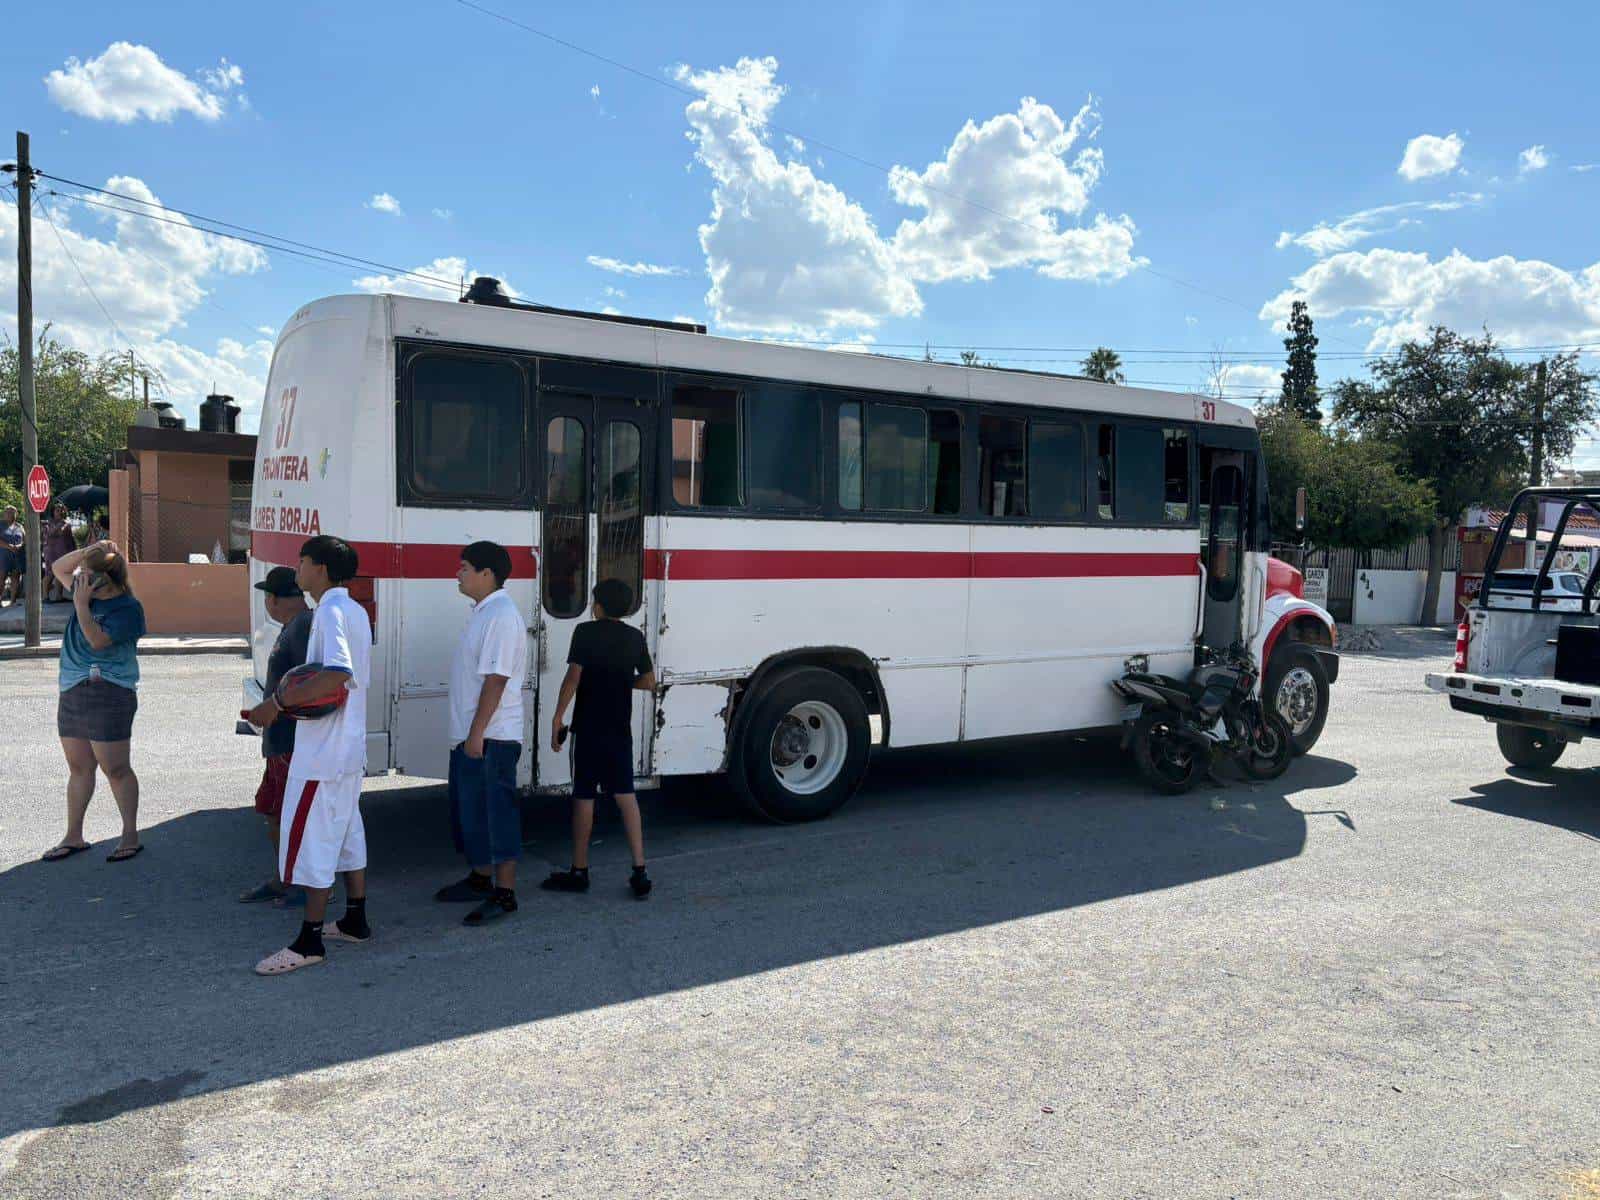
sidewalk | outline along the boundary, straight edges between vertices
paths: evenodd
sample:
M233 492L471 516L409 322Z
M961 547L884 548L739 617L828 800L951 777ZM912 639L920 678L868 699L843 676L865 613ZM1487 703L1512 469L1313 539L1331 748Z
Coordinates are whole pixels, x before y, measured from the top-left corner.
M0 609L0 644L7 644L10 635L16 635L19 641L24 629L25 617L25 602L20 599ZM41 631L45 634L59 634L63 632L72 613L72 605L69 600L57 603L46 603L41 606Z
M140 657L210 654L231 654L243 656L248 652L248 640L241 636L211 635L180 635L176 636L148 636L140 639L137 650ZM62 644L60 634L42 636L40 647L30 648L23 646L23 634L0 633L0 661L19 659L57 658Z

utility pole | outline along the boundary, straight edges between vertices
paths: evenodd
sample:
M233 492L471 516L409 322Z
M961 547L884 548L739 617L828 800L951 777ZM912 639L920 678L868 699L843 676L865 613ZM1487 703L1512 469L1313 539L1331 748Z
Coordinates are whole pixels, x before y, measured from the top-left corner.
M33 351L31 276L31 171L28 133L17 131L16 183L18 207L18 293L19 383L24 482L38 460L38 448ZM41 620L42 574L39 569L42 552L39 517L30 504L25 505L25 542L28 558L25 587L24 645L35 648L40 644Z
M1544 432L1543 428L1546 398L1547 372L1547 361L1542 359L1537 363L1534 399L1534 412L1530 446L1531 461L1530 486L1541 487L1543 480ZM1526 547L1525 566L1531 569L1538 567L1537 554L1538 524L1543 505L1535 499L1529 521L1528 538Z

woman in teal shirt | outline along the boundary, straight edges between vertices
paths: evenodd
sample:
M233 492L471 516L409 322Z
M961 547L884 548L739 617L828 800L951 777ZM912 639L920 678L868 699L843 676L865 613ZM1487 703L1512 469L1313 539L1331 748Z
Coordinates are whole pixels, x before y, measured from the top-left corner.
M122 819L122 836L107 862L127 861L142 851L137 822L139 784L130 762L131 728L137 708L138 663L135 644L145 631L144 611L129 587L127 563L114 543L102 541L63 556L52 564L52 574L71 594L75 609L63 637L59 671L58 732L69 769L66 836L42 858L57 862L89 848L83 834L84 818L94 790L97 767L106 775Z

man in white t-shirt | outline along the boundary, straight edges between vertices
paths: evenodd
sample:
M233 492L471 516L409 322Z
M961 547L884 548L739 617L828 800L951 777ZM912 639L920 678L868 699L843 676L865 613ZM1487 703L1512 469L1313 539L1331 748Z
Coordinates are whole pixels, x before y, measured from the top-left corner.
M524 713L521 689L526 676L528 628L504 585L511 572L511 559L504 546L481 540L463 548L457 574L459 591L475 604L453 655L449 684L449 801L455 848L464 855L471 870L466 877L437 891L437 901L477 903L463 923L477 927L517 911L515 873L521 843L515 772L522 750Z
M366 845L359 801L366 758L366 711L373 633L367 613L351 598L346 585L358 571L357 551L341 538L321 534L303 543L296 575L298 585L315 603L305 663L321 665L319 673L283 690L280 702L290 711L341 687L350 692L343 705L324 717L303 720L297 730L280 824L280 879L305 889L307 901L300 934L291 944L259 962L256 973L278 976L325 960L324 939L362 943L372 936L365 912ZM346 915L325 930L323 920L335 873L345 873Z

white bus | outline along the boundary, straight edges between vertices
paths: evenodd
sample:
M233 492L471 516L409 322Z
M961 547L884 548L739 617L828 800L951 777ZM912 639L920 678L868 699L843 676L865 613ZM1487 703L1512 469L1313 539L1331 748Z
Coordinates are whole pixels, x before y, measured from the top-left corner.
M463 304L393 296L336 296L305 305L285 324L275 349L261 422L252 514L252 583L276 564L294 564L308 535L337 533L357 547L362 568L351 594L369 609L376 637L368 706L368 772L446 775L446 678L468 605L454 585L460 547L482 538L508 546L516 568L508 589L526 618L530 646L522 784L542 793L570 789L568 756L549 750L548 723L575 625L587 619L592 585L609 576L629 583L662 687L636 699L634 746L641 787L663 776L723 772L757 812L779 822L825 816L855 792L873 749L1117 726L1121 707L1107 684L1132 666L1187 675L1200 642L1221 647L1241 638L1269 663L1268 685L1305 751L1325 719L1333 621L1294 593L1296 573L1269 559L1264 468L1250 410L1206 399L1025 372L971 368L709 337L698 327L507 306L492 281L479 281ZM275 628L251 590L255 679L262 679Z

